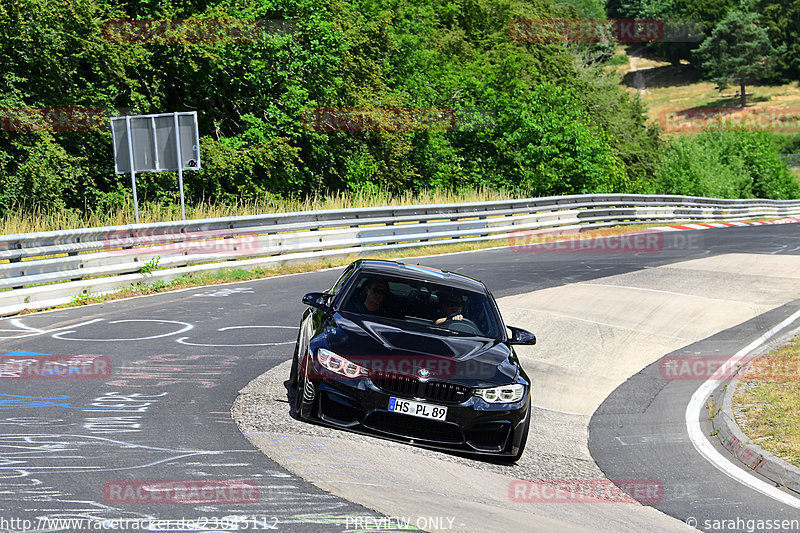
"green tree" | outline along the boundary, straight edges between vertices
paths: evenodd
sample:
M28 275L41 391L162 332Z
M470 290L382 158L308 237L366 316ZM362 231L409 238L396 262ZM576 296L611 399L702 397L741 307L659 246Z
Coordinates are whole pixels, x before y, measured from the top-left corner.
M644 19L655 19L663 22L665 35L670 37L662 41L649 42L645 45L649 53L668 61L677 67L683 59L693 63L697 62L691 53L724 17L728 10L734 8L738 0L608 0L606 7L610 17Z
M722 87L735 83L739 85L741 96L741 108L746 106L745 85L775 75L778 58L786 52L786 46L782 45L776 49L771 44L766 29L758 25L759 16L755 13L731 10L726 16L714 29L710 37L703 42L696 52L702 63L702 67L710 77Z
M787 52L779 62L781 73L793 79L800 79L800 0L757 0L754 9L761 14L761 21L767 27L772 42L784 42L787 46Z

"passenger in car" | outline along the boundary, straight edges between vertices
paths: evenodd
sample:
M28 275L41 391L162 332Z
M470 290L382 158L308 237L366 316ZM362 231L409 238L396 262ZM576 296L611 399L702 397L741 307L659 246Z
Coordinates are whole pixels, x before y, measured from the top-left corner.
M372 314L383 315L387 314L384 305L386 298L389 292L389 288L386 281L374 278L367 281L363 286L364 292L364 298L363 302L356 301L353 307L353 311L362 314Z

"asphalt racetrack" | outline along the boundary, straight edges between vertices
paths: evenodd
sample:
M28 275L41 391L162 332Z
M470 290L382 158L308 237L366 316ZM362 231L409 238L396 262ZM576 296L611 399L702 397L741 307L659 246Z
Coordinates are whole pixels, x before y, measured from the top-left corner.
M535 331L541 342L523 353L523 365L534 380L534 418L528 448L518 466L503 466L319 428L288 417L290 393L280 380L297 334L303 293L329 288L341 269L182 291L0 320L0 354L4 359L78 357L108 363L96 375L8 377L0 381L0 531L253 531L406 531L411 530L502 531L512 526L524 531L577 530L690 530L684 522L706 531L746 531L758 520L782 521L800 518L800 510L741 484L701 456L688 437L684 418L688 401L702 380L665 380L657 362L662 355L717 355L734 353L798 310L800 290L800 233L796 224L665 233L662 248L637 252L568 252L501 249L405 260L466 274L484 281L498 300L507 323ZM654 480L664 490L658 500L645 503L571 503L515 501L506 479ZM239 410L244 419L233 420L230 412L242 388L266 399ZM325 483L326 467L339 461L335 470L366 481ZM459 478L444 488L427 484L440 468ZM281 436L302 436L302 449L294 454ZM429 512L423 503L434 503L452 501L450 511ZM799 326L794 323L769 342L777 342ZM407 477L393 477L392 468L399 463ZM272 442L280 457L260 452ZM457 487L466 499L451 501Z

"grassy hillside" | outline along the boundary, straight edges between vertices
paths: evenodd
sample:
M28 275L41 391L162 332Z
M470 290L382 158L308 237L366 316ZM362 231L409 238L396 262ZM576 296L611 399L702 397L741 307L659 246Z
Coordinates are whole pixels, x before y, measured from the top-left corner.
M685 61L676 66L665 61L647 56L643 48L634 46L623 47L619 46L616 52L627 60L623 63L609 67L630 94L637 94L647 107L648 123L658 126L667 133L686 133L689 129L689 123L682 129L679 121L674 120L676 113L686 117L691 113L691 124L697 130L715 123L715 115L720 115L725 122L788 135L800 134L800 84L795 82L778 85L752 85L747 88L747 108L741 109L738 92L732 87L720 91L715 83L702 80L700 73Z

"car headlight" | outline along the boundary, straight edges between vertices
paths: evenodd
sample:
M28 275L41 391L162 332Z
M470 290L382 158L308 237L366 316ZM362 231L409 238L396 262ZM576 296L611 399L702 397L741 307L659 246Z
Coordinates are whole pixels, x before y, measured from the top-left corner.
M328 370L336 374L351 378L356 378L368 375L367 369L344 358L324 348L319 348L317 352L316 356L319 363Z
M489 403L513 403L518 401L523 397L525 389L524 385L520 384L512 384L504 386L488 388L476 389L474 395Z

